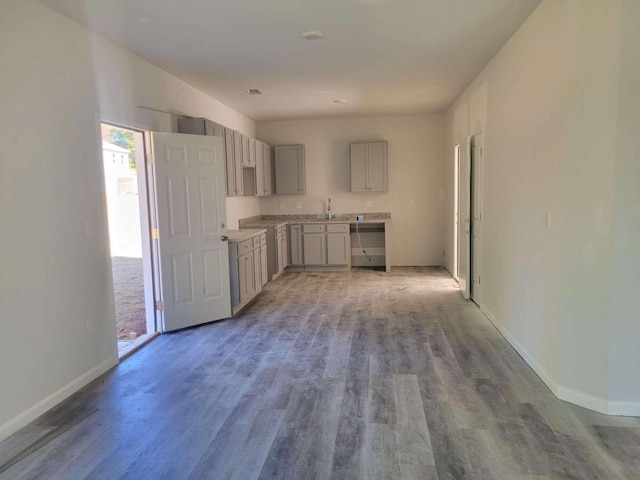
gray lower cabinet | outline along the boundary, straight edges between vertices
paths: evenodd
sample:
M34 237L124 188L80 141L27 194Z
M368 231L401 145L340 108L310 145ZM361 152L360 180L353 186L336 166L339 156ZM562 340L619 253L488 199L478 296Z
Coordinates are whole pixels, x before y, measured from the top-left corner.
M294 266L299 266L303 265L303 238L302 225L290 225L289 230L289 265Z
M349 266L351 258L349 224L306 224L302 226L303 238L303 266Z
M287 232L286 225L281 225L276 228L275 236L276 240L276 276L281 274L284 270L288 264L287 245Z
M350 237L348 234L336 233L327 233L327 265L346 265L350 264L350 258L351 254L350 247Z
M241 241L230 240L229 245L229 253L232 311L234 315L250 302L262 289L268 279L267 266L267 241L266 234L263 230L248 238ZM234 234L230 233L230 239Z
M240 293L240 304L243 304L249 301L256 294L255 270L255 256L253 251L252 251L239 257L240 273L239 277Z

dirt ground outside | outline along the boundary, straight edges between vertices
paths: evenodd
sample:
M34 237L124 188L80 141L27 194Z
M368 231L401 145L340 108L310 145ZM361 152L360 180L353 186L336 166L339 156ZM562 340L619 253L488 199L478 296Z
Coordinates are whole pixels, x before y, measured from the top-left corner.
M137 337L146 333L146 324L143 279L143 267L142 258L122 257L112 257L112 265L114 284L114 292L116 311L117 340L130 339L133 333Z
M146 328L141 233L139 211L139 199L138 194L112 194L108 192L107 196L110 236L116 317L117 335L118 340L131 339L147 333Z

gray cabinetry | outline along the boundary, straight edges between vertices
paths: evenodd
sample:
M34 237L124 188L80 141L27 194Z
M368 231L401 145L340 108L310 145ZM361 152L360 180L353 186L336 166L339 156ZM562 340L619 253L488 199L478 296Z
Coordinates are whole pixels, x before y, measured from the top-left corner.
M306 224L302 226L303 236L303 266L346 266L350 265L350 243L349 224Z
M284 146L274 146L275 189L276 194L306 194L305 172L304 145L286 145Z
M235 143L235 138L236 134L240 139L240 134L221 125L204 118L196 118L180 117L178 120L178 132L181 133L201 135L218 136L225 138L225 159L226 181L226 192L227 196L240 196L244 195L242 166L240 162L241 156L237 154L239 150Z
M256 163L255 167L256 187L256 196L270 196L272 193L271 183L272 185L271 172L271 151L270 146L260 141L256 140Z
M349 265L351 256L350 235L350 231L349 224L327 224L327 265Z
M242 167L239 162L236 161L236 153L235 138L238 133L230 129L225 129L226 162L227 186L227 196L243 196L243 182Z
M302 225L291 225L289 228L289 243L290 247L289 252L289 264L293 266L299 266L303 265L303 254Z
M351 182L351 192L382 192L388 190L388 147L387 142L358 142L350 144Z
M280 275L284 270L288 264L287 245L287 230L285 224L280 226L276 227L276 246L277 244L276 253L276 275Z
M303 225L303 247L304 251L303 258L303 262L305 266L313 266L326 265L326 240L325 225Z
M267 239L265 230L257 230L251 235L230 231L229 254L232 311L234 315L251 301L262 289L268 278L267 269ZM233 239L240 237L239 241Z

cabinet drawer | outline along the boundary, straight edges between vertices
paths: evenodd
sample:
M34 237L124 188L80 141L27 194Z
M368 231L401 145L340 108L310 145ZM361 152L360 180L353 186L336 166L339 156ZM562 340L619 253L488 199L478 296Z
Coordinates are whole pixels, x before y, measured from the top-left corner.
M249 252L253 250L254 246L253 243L253 238L251 238L238 243L238 256L240 256Z
M306 233L321 233L325 232L325 225L323 224L307 224L303 225L303 232Z
M261 233L258 237L254 237L254 246L257 247L261 247L267 244L267 238L266 233Z
M286 235L286 227L287 226L284 225L276 227L276 237L281 237Z
M349 224L327 224L326 227L326 231L330 233L348 233L349 231Z

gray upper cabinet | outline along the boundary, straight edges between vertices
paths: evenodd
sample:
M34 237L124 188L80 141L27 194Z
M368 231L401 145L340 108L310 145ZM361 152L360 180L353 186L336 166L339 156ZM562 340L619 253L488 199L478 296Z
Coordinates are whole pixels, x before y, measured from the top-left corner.
M234 130L226 128L225 133L226 159L227 187L227 196L243 196L243 185L242 166L236 159L236 153L235 138L238 134Z
M384 192L388 191L388 161L387 157L388 147L387 142L358 142L350 144L351 182L351 192Z
M204 118L200 118L178 117L178 133L215 136L225 137L225 127L221 125Z
M306 194L305 172L304 145L286 145L284 146L275 146L274 149L275 162L274 160L275 176L275 194Z
M225 163L227 180L226 185L226 192L227 196L243 196L242 165L235 160L242 158L236 154L236 149L234 143L234 134L241 135L238 133L221 125L204 118L196 118L180 117L178 120L178 133L214 136L219 136L225 138Z
M271 153L270 146L256 139L255 144L255 153L256 163L255 168L256 196L270 196L272 192L271 186L272 182L271 175Z

